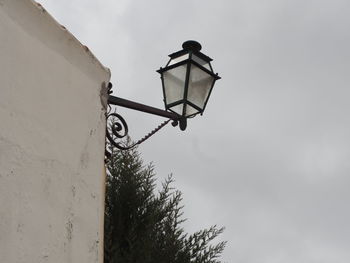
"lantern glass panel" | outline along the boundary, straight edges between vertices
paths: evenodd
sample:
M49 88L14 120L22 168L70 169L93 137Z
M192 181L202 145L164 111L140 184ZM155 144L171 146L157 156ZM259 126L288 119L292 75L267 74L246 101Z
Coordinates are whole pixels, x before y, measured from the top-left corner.
M164 88L166 105L168 105L175 102L183 99L184 95L184 91L186 75L187 64L185 64L166 71L163 74Z
M180 62L185 60L189 58L189 54L187 52L187 54L171 59L168 65L169 66Z
M187 104L186 107L186 112L185 116L188 116L193 115L198 113L199 111L190 105Z
M198 67L192 64L191 67L190 80L189 78L188 91L187 100L194 104L203 110L206 101L208 97L214 81L214 77L201 69Z
M210 63L193 54L192 57L193 60L202 66L211 71L210 64Z
M190 105L187 104L186 107L186 111L185 115L186 117L189 116L193 115L198 113L199 111ZM171 110L180 115L183 115L183 110L184 104L182 103L177 105L176 105L170 108Z
M180 115L184 114L183 113L183 103L176 105L170 108L171 110Z

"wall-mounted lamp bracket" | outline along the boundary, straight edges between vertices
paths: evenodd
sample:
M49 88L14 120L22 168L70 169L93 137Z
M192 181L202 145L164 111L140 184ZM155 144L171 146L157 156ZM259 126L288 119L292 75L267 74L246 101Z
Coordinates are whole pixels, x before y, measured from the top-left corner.
M135 102L125 99L117 97L111 95L112 84L110 82L108 85L108 103L110 110L112 105L119 106L155 115L162 117L169 118L145 136L133 144L131 145L127 145L121 140L128 136L128 126L124 118L119 114L115 112L114 113L108 112L107 115L107 123L106 136L109 142L114 146L119 149L123 150L127 150L132 148L140 144L149 138L171 121L174 127L179 124L181 130L185 130L187 125L187 120L176 113L170 112L153 107L143 104ZM109 158L110 154L106 149L106 157Z

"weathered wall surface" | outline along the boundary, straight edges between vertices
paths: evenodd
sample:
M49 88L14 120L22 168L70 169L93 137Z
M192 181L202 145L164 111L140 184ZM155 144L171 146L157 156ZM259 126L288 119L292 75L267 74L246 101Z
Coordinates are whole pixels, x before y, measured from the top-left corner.
M104 190L104 162L105 124L104 110L100 98L101 86L104 81L108 83L110 76L109 71L100 64L95 57L68 32L53 20L41 6L29 0L0 0L0 263L81 262L88 263L102 262Z

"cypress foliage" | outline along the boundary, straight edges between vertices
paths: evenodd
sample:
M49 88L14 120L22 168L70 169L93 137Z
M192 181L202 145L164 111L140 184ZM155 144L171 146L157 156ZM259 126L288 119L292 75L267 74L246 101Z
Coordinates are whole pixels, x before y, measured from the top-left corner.
M219 257L225 246L226 242L220 242L213 246L210 242L223 232L223 228L212 227L190 235L186 234L180 224L184 222L182 218L181 192L172 188L173 177L169 176L164 182L160 191L156 192L155 176L152 164L144 166L137 150L121 151L112 148L112 155L107 165L106 199L105 214L105 226L104 247L105 263L188 263L192 262L199 263L220 263Z

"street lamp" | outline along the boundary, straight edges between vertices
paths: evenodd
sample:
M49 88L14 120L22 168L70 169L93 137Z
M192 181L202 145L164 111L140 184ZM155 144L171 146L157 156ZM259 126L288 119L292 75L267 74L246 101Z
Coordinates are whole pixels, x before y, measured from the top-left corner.
M214 73L211 64L212 59L204 54L200 52L201 46L198 42L191 40L183 43L183 49L169 55L170 59L164 68L160 68L157 72L161 74L165 107L165 110L158 109L153 107L110 95L112 86L113 85L109 84L109 91L108 104L120 106L148 113L167 118L169 119L164 122L143 138L130 146L128 146L114 139L121 139L128 135L128 127L123 117L116 113L112 113L108 114L107 118L112 120L106 134L109 141L116 147L123 150L129 149L143 142L163 127L172 120L173 127L179 125L181 130L185 130L187 125L187 118L191 118L198 114L203 114L212 90L216 80L220 79L217 73Z
M187 41L182 45L183 49L179 51L169 55L170 59L165 68L161 68L157 71L161 74L165 106L166 110L176 113L181 116L180 119L180 126L181 130L186 130L186 118L193 117L198 113L203 114L212 89L216 80L220 79L219 75L214 73L210 63L212 59L200 52L201 46L197 41Z

